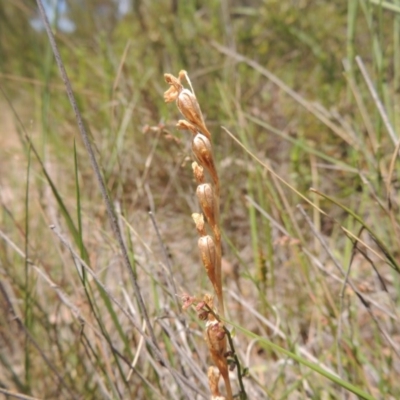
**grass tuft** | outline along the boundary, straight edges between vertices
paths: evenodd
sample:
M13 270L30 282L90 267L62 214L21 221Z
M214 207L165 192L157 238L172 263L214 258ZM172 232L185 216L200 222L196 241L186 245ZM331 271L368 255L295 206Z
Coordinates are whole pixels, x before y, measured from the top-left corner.
M212 397L270 399L400 399L399 264L400 231L398 186L399 171L400 2L363 0L343 2L298 1L262 2L163 2L135 1L124 15L114 0L68 1L48 24L51 13L42 0L32 3L16 0L0 6L0 310L0 393L6 398L35 399L208 399ZM185 93L178 106L186 121L179 123L197 140L187 140L187 132L175 129L179 111L164 102L163 72L184 69L190 72L171 79L171 95ZM188 304L197 305L196 313L182 311L182 293ZM66 32L65 20L73 22L75 30ZM190 215L197 212L195 230ZM197 162L191 168L193 151Z

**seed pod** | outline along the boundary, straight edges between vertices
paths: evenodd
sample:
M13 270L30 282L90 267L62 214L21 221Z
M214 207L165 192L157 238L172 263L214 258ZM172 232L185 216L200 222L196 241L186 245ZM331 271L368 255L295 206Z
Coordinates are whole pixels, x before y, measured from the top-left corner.
M198 134L193 138L192 145L192 150L196 158L200 165L207 169L214 182L214 184L218 185L218 178L215 166L213 157L211 144L208 138L202 134Z
M227 361L223 354L226 352L226 347L227 343L226 339L226 335L221 335L224 331L222 323L215 320L207 322L206 327L205 338L212 358L215 365L218 367L219 371L224 378L224 379L229 376Z
M206 217L209 224L214 231L217 224L218 216L218 203L215 197L213 188L210 183L203 183L197 187L196 193L203 212Z
M182 114L188 121L196 126L204 135L210 139L211 135L205 125L203 117L201 112L200 107L194 94L190 90L186 89L182 89L179 93L177 97L176 102L178 108Z
M202 261L207 273L208 277L214 286L216 281L215 276L215 268L217 260L217 253L214 241L210 235L199 237L198 241L198 245Z

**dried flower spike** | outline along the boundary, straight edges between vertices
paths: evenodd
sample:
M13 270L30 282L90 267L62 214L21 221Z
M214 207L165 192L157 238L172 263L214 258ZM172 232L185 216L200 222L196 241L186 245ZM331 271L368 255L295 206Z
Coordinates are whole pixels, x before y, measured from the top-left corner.
M224 317L224 303L222 287L221 266L221 237L219 223L220 184L214 162L211 141L211 135L206 126L196 97L188 76L186 72L182 70L177 78L170 74L165 74L165 80L171 87L163 94L166 102L175 102L179 110L186 119L178 121L177 128L192 131L192 151L197 161L192 164L193 173L198 186L196 193L203 212L203 214L197 213L192 214L199 236L198 245L202 261L209 279L213 286L218 301L217 314L213 312L213 296L205 295L204 300L195 307L199 318L207 321L205 337L211 356L217 368L210 367L208 371L209 384L212 395L212 400L233 400L229 376L228 364L225 355L227 347L226 331L223 324L219 319L219 316ZM220 375L223 377L226 389L226 398L220 395L218 384ZM191 296L186 296L183 306L188 307L193 304ZM182 83L185 79L188 83L191 90L183 88ZM209 228L206 229L204 214Z

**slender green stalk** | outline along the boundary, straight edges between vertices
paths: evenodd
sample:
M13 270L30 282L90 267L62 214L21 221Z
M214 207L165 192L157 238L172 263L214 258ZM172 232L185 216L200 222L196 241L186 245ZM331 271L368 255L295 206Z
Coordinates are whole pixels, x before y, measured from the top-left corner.
M30 233L30 227L29 223L30 219L30 182L31 160L31 149L29 146L28 151L28 159L26 180L25 201L25 233L24 231L25 239L25 263L24 267L25 271L24 294L24 322L27 330L31 332L33 328L34 317L33 316L32 307L33 285L29 262L30 246L29 247ZM28 390L30 390L32 382L31 381L31 345L28 335L25 338L25 360L24 364L25 370L25 384Z
M276 352L287 356L303 365L307 366L312 370L325 377L331 381L337 384L358 396L362 399L369 400L375 400L375 398L371 395L362 390L358 387L352 384L325 370L318 365L307 360L292 352L287 350L276 344L248 330L243 327L229 321L229 324L235 327L239 331L247 336L258 340L262 347L276 351Z

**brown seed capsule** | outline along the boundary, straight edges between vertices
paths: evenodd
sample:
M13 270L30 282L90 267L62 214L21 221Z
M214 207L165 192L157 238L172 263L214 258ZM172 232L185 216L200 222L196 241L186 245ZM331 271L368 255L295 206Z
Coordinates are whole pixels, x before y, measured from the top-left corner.
M225 370L227 373L227 362L224 354L226 351L226 336L220 333L224 331L221 323L217 321L209 321L206 325L206 341L212 357L214 362L217 366L224 377Z
M202 261L205 268L208 276L212 284L215 285L216 280L215 277L215 268L217 260L216 258L217 254L215 244L211 236L207 235L199 238L198 243L199 248Z
M198 134L193 138L192 145L192 150L196 158L200 165L207 169L215 184L219 183L218 182L218 178L215 166L213 157L211 144L208 138L202 134Z
M190 90L186 89L182 89L179 93L177 97L176 102L178 108L182 114L188 121L196 126L204 135L210 139L211 135L205 125L203 117L201 112L200 107L194 94Z
M196 193L203 212L206 217L209 224L214 231L217 224L218 214L218 205L217 200L215 197L213 188L211 184L207 183L203 183L197 187Z
M205 338L212 358L214 363L217 367L224 380L227 393L227 399L233 399L232 392L229 377L229 373L227 359L223 356L226 351L226 335L221 339L217 338L218 334L222 328L222 324L217 321L209 321L206 325L206 331Z
M196 125L197 125L199 121L202 121L201 110L196 98L190 90L186 89L182 89L179 94L177 101L177 106L178 108L188 121Z

